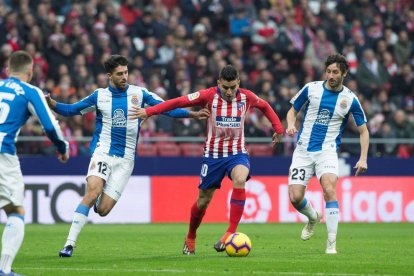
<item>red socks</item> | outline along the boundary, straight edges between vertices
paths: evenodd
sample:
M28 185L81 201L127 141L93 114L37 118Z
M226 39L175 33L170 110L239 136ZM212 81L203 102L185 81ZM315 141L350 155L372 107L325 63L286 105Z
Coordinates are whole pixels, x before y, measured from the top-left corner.
M204 215L205 215L206 210L200 210L197 205L197 202L195 202L192 207L191 210L191 216L190 220L189 229L187 236L187 238L191 239L195 239L196 237L196 232L199 226L200 225Z
M245 190L243 187L242 189L234 188L232 194L230 202L230 213L229 226L226 232L234 233L237 229L237 227L241 219L242 215L244 211L244 207L246 198Z
M229 226L226 232L228 233L232 233L236 232L239 223L243 214L246 197L245 188L240 189L234 188L231 196L230 205L230 213ZM187 236L188 239L196 239L196 232L201 223L202 220L205 214L206 210L200 210L195 202L191 209L191 216L190 220L189 229Z

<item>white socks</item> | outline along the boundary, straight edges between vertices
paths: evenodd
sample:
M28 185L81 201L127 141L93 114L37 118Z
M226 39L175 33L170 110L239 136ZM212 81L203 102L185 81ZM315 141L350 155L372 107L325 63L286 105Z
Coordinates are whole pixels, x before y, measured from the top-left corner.
M87 222L88 215L89 211L89 207L80 204L77 208L74 214L73 219L69 233L66 241L65 246L70 245L75 246L78 236L84 226Z
M332 201L330 202L326 202L325 213L325 218L328 235L328 240L332 241L336 240L337 230L338 230L339 216L339 206L337 201Z
M3 232L2 239L2 247L0 263L0 269L6 274L10 273L12 264L17 253L23 241L25 224L24 223L23 216L16 214L11 214L8 218L6 225Z
M314 221L317 219L317 215L316 211L312 206L311 202L304 198L301 204L297 210L309 218L309 221Z

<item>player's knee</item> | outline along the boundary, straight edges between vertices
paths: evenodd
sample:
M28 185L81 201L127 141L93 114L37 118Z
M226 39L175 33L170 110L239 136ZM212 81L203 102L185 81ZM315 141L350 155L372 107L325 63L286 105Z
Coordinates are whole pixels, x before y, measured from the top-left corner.
M245 177L235 177L233 180L233 186L236 188L243 188L245 187L246 179Z
M289 199L292 205L295 206L299 206L301 203L303 199L303 195L301 193L293 191L294 190L289 190Z

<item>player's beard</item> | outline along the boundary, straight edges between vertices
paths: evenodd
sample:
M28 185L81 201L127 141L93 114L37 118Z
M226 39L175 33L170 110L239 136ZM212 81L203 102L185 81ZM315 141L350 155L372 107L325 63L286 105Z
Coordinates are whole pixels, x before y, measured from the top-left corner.
M342 81L341 79L332 79L328 80L328 81L330 89L336 91L340 88Z
M118 89L122 90L126 88L127 83L125 79L124 80L120 80L119 82L114 83L117 89Z

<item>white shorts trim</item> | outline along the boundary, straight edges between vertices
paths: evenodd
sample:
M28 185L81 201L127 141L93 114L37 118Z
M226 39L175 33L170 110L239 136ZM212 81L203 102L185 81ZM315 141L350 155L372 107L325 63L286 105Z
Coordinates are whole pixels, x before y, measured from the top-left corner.
M132 173L134 166L134 160L127 159L106 154L102 153L95 153L92 157L89 166L88 172L86 178L93 175L102 178L105 182L103 192L115 200L118 201L122 193L125 188Z
M15 206L23 206L24 196L24 185L23 178L18 157L16 155L12 155L5 153L0 153L0 208L1 208L11 203Z

